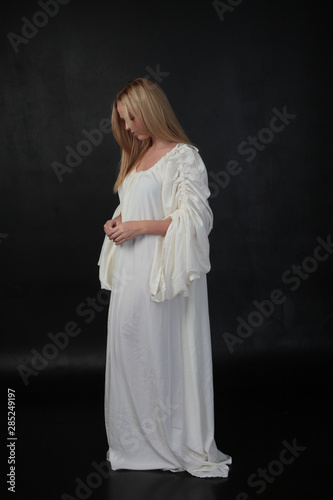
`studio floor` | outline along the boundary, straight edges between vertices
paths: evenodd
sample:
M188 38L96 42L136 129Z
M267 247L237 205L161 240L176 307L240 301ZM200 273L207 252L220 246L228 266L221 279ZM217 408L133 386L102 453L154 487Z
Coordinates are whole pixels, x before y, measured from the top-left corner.
M283 370L271 365L269 373L275 373L274 377L263 374L261 364L244 364L228 377L226 370L214 368L215 400L215 438L220 450L232 456L233 461L228 478L199 479L185 472L177 473L161 471L112 471L107 468L105 459L107 444L104 423L104 380L101 372L47 382L46 377L39 391L18 391L16 395L18 437L16 451L17 458L16 495L11 498L42 500L68 499L151 500L177 499L206 500L243 500L261 498L290 500L301 499L328 499L332 491L331 478L332 454L330 409L332 405L331 387L327 377L327 363L319 360L316 365L305 360L295 367L290 359Z

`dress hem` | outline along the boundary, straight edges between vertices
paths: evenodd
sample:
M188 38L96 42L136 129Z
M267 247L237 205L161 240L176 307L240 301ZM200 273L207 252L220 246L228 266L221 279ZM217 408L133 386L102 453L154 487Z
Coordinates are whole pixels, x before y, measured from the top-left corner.
M202 478L228 478L229 474L229 468L232 464L232 458L228 456L228 459L223 463L210 463L210 466L205 463L202 467L196 468L191 468L181 467L172 469L159 467L154 468L150 467L144 468L138 468L120 467L114 468L110 459L108 452L106 458L110 462L111 470L116 471L120 470L145 471L154 470L158 470L175 473L186 472L195 477Z

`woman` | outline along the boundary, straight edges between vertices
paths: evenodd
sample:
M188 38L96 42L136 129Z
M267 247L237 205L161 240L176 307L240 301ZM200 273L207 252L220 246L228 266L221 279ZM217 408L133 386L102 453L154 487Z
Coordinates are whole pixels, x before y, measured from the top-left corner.
M213 215L208 203L209 195L207 172L197 148L193 146L181 127L161 87L145 79L140 78L126 84L118 93L113 103L112 122L113 133L122 150L120 169L113 191L118 193L120 202L112 217L104 226L106 234L99 261L101 287L112 290L108 320L105 396L105 416L109 449L107 455L113 469L158 469L174 471L187 471L196 477L227 477L232 458L217 450L214 437L213 391L211 345L206 274L210 269L208 236L212 228Z

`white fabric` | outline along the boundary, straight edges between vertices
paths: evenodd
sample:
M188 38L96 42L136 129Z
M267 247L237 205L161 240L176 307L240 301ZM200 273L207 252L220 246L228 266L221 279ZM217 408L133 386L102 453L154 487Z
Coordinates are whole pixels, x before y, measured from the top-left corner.
M143 235L119 245L105 237L99 261L101 287L112 290L109 310L105 389L105 418L109 449L107 455L113 469L162 469L176 472L185 470L196 477L227 477L232 458L217 449L214 437L214 416L211 344L206 274L210 269L208 236L213 226L213 215L208 203L209 194L207 172L197 148L180 143L147 171L131 171L118 191L120 203L111 218L121 214L123 221L172 219L165 236Z

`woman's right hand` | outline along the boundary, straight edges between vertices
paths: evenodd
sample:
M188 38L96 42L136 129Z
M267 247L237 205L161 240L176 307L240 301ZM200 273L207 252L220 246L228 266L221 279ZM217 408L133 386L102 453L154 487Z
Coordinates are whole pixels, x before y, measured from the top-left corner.
M115 228L116 226L122 222L121 213L120 215L106 222L104 226L104 231L109 238L111 229Z

